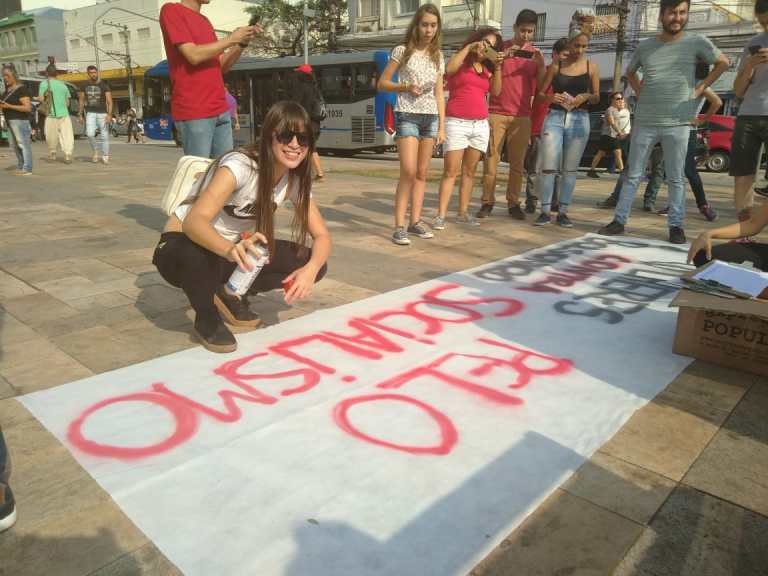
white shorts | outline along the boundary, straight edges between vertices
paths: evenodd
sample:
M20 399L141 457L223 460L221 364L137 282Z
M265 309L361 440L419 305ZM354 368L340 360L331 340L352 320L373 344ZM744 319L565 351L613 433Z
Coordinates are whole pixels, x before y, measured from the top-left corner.
M469 147L485 153L488 147L490 132L489 124L487 119L477 120L469 120L452 117L446 117L445 124L446 139L444 145L444 152L459 150L463 150Z

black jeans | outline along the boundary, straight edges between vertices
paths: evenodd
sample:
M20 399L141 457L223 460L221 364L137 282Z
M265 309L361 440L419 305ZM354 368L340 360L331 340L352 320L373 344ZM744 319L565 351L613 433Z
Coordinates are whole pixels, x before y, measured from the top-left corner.
M11 470L10 459L1 428L0 429L0 485L5 484L7 485L9 480Z
M751 262L754 267L764 271L768 271L768 244L749 242L751 243L729 243L713 246L712 253L712 258L726 262L737 263ZM704 251L699 251L694 258L694 264L698 267L703 265L708 262Z
M192 241L183 232L164 232L161 236L153 257L153 263L163 278L170 284L183 290L189 299L190 303L197 314L204 317L216 313L213 298L217 289L225 283L236 268L236 264L228 261ZM305 249L297 252L298 244L283 240L276 240L274 252L270 257L270 261L262 270L249 290L249 295L281 288L283 280L292 273L306 264L311 256L311 249ZM315 281L319 281L328 270L325 264L317 275Z

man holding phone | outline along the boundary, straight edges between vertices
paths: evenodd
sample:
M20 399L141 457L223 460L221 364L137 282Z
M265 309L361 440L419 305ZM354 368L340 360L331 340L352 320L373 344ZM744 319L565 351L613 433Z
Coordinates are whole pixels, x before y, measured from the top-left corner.
M762 146L768 145L768 0L758 0L755 4L755 15L764 32L751 38L745 48L734 84L734 91L737 97L743 99L738 111L732 142L730 174L735 178L734 200L740 221L748 220L751 216L754 199L751 189L759 166Z
M201 6L211 0L181 0L181 2L164 4L160 12L160 19L172 87L171 110L173 119L178 128L185 154L211 158L217 157L233 148L232 126L228 111L223 76L237 60L252 38L262 30L256 22L248 26L240 27L225 38L218 40L210 21L201 14Z
M504 43L504 62L495 68L494 81L501 75L502 89L498 96L491 96L489 108L490 142L484 165L482 205L476 215L479 219L488 217L494 207L497 168L505 143L509 168L509 177L507 188L508 214L514 219L525 220L525 214L520 205L524 161L531 133L531 111L538 84L544 77L545 63L542 53L531 44L539 17L533 10L525 9L519 12L516 19L513 39Z

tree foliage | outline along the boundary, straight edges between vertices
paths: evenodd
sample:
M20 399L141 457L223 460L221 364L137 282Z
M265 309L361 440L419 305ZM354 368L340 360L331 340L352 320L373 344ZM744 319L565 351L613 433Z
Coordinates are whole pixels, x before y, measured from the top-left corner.
M264 29L263 35L252 43L252 50L263 54L280 56L285 55L294 56L302 54L304 41L303 18L304 2L293 3L282 0L260 0L246 9L249 13L259 15L261 24ZM315 18L308 18L308 32L309 48L312 53L336 50L336 37L347 30L341 23L347 21L347 0L309 0L305 6L316 11Z

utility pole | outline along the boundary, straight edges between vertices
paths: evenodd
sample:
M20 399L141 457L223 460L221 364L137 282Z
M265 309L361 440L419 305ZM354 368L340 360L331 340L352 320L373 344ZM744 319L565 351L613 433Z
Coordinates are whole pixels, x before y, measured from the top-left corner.
M308 31L308 18L315 17L316 13L315 10L307 8L307 4L305 0L303 12L303 19L304 61L304 65L309 63Z
M117 24L110 22L104 22L104 24L119 29L122 33L125 49L125 53L124 53L127 76L129 104L132 108L134 105L134 95L132 69L132 61L130 52L130 48L128 30L128 26L123 24Z
M621 87L621 80L623 68L623 58L626 47L627 25L628 18L631 11L629 4L629 0L613 0L618 10L619 20L617 30L616 50L614 71L613 84L613 91L620 91Z

